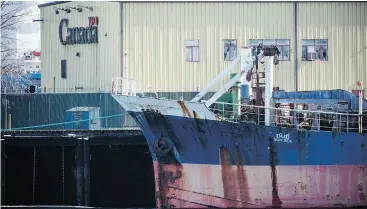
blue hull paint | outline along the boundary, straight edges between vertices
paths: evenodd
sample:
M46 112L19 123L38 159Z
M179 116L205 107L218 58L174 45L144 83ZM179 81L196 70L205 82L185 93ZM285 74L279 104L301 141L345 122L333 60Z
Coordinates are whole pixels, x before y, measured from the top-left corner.
M246 123L233 123L217 120L215 115L202 103L188 102L139 97L115 96L116 100L135 118L147 140L152 155L154 168L157 208L247 208L280 206L284 208L311 207L329 207L366 205L367 172L367 134L351 133L335 133L324 131L299 131L293 128L268 127Z
M269 127L245 123L234 123L185 117L169 116L154 112L129 112L135 118L136 118L149 144L153 145L152 152L154 161L158 161L158 157L162 155L157 147L156 139L163 138L173 142L175 146L171 155L175 157L180 163L199 164L220 165L221 161L220 156L221 150L226 149L230 155L232 165L236 165L235 158L239 152L243 159L243 165L284 165L288 166L297 165L367 165L367 135L353 132L345 133L336 133L325 131L299 131L293 128L287 128Z

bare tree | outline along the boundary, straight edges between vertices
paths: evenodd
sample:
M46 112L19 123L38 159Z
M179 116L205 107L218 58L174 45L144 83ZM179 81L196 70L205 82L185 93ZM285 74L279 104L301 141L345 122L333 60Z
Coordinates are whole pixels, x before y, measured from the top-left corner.
M30 13L30 11L22 1L1 1L1 68L1 92L16 93L24 92L25 89L30 85L30 81L27 75L23 69L23 63L17 53L17 28L18 24L26 20L26 18Z

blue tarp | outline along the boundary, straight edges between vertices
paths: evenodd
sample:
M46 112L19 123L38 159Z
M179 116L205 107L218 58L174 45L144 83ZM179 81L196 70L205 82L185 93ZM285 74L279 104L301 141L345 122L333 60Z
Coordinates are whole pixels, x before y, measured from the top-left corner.
M33 73L35 74L31 74L31 78L34 79L41 79L41 74L39 73Z
M316 91L286 92L281 90L273 92L273 97L274 99L283 100L287 100L291 99L294 100L298 100L301 104L303 101L307 101L307 103L331 103L344 102L348 102L350 111L351 110L358 110L359 104L359 98L355 95L350 92L345 90L338 89L336 90L324 90ZM367 111L367 100L363 98L363 109Z

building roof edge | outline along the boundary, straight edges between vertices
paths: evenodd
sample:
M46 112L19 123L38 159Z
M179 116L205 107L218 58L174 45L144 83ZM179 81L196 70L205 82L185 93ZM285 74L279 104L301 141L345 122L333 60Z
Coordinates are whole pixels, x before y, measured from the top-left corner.
M70 2L72 1L52 1L54 2L49 2L41 4L38 5L39 8L51 6Z

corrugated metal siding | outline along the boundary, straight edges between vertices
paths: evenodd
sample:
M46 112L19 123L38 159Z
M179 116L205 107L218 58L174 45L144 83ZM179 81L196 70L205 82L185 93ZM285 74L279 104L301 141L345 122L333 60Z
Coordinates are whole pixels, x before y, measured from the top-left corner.
M294 3L248 3L244 2L168 3L123 3L124 36L125 68L129 77L137 79L143 91L187 92L202 90L229 62L223 60L223 39L237 39L237 55L239 55L239 46L248 45L248 39L290 39L291 45L290 53L291 61L281 62L276 68L274 84L287 91L295 91L294 68L294 48L293 23ZM121 43L120 12L119 3L109 2L72 2L58 5L59 8L81 4L94 7L93 13L86 9L81 14L74 10L69 14L62 11L56 16L52 6L41 8L41 17L45 21L41 24L42 38L42 84L52 91L54 75L57 91L72 89L76 86L82 86L87 90L95 91L107 85L110 89L111 77L120 75L122 56L120 51ZM350 90L354 87L357 80L361 80L367 85L366 61L367 53L367 32L366 2L315 3L311 3L298 3L298 30L299 90L314 90L339 88ZM87 26L87 16L99 16L99 44L63 46L58 41L58 26L61 18L68 15L70 19L70 27ZM305 38L327 38L329 42L329 62L301 62L302 47L301 40ZM190 39L200 39L200 63L186 63L185 58L185 50L184 41ZM61 80L60 59L67 59L67 80ZM79 51L80 58L74 56Z
M352 88L356 88L356 82L361 79L366 87L367 83L367 2L330 2L326 3L299 3L299 53L301 56L301 39L314 39L323 38L328 39L329 45L329 60L326 62L314 61L316 62L304 62L300 61L299 78L299 90L322 90L335 89L339 88L351 91Z
M6 121L5 117L9 114L11 114L11 122L12 128L17 128L31 126L43 125L67 122L66 111L74 107L100 107L100 117L110 116L118 114L124 114L125 111L111 95L107 93L83 93L73 94L67 93L69 94L1 94L1 128L5 128ZM128 126L130 125L134 126L134 124L128 124L124 123L125 117L121 116L107 118L101 119L101 128L121 128L123 124ZM46 127L28 129L26 130L40 129L47 130L54 129L64 129L66 125L55 125Z
M121 72L121 28L120 13L121 11L119 2L73 2L40 8L41 16L44 20L41 24L41 33L42 39L41 43L42 59L42 85L51 91L54 87L53 76L56 80L55 87L57 91L69 91L76 86L83 86L84 90L93 91L97 91L100 87L102 90L106 84L111 89L111 78L114 76L120 76ZM69 18L69 27L88 27L88 16L99 16L98 34L99 44L86 44L70 45L64 46L60 43L58 31L60 20L63 18ZM93 12L83 7L83 12L78 12L74 9L68 14L62 10L56 16L54 8L76 7L78 5L89 6L93 6ZM67 59L67 79L61 79L61 70L60 72L61 59ZM80 57L75 56L78 51L80 53Z
M1 128L6 130L7 115L11 113L11 122L12 128L16 128L49 124L62 123L67 121L66 115L66 111L75 107L100 107L100 117L110 116L118 114L124 114L125 112L115 99L108 93L66 93L62 94L56 93L49 93L47 94L1 94ZM133 118L129 115L119 116L101 119L101 129L110 128L133 127L139 127ZM185 100L190 100L199 92L187 92L183 93L169 92L159 92L158 95L159 98L173 99L177 100L181 97ZM52 126L37 128L25 129L28 130L41 129L48 130L53 129L53 130L66 128L66 125L52 125ZM153 98L155 95L147 93L144 95ZM209 93L204 99L209 99L213 93Z
M203 89L229 62L223 59L223 39L237 39L237 50L241 46L248 45L248 39L291 39L291 61L282 62L276 67L275 80L274 84L286 90L294 90L295 85L294 78L293 28L293 3L230 3L226 2L186 3L123 3L123 11L124 49L127 54L125 63L128 69L128 77L135 78L144 91L195 91ZM190 39L199 39L200 45L200 62L194 63L186 63L185 58L185 48L184 41Z

